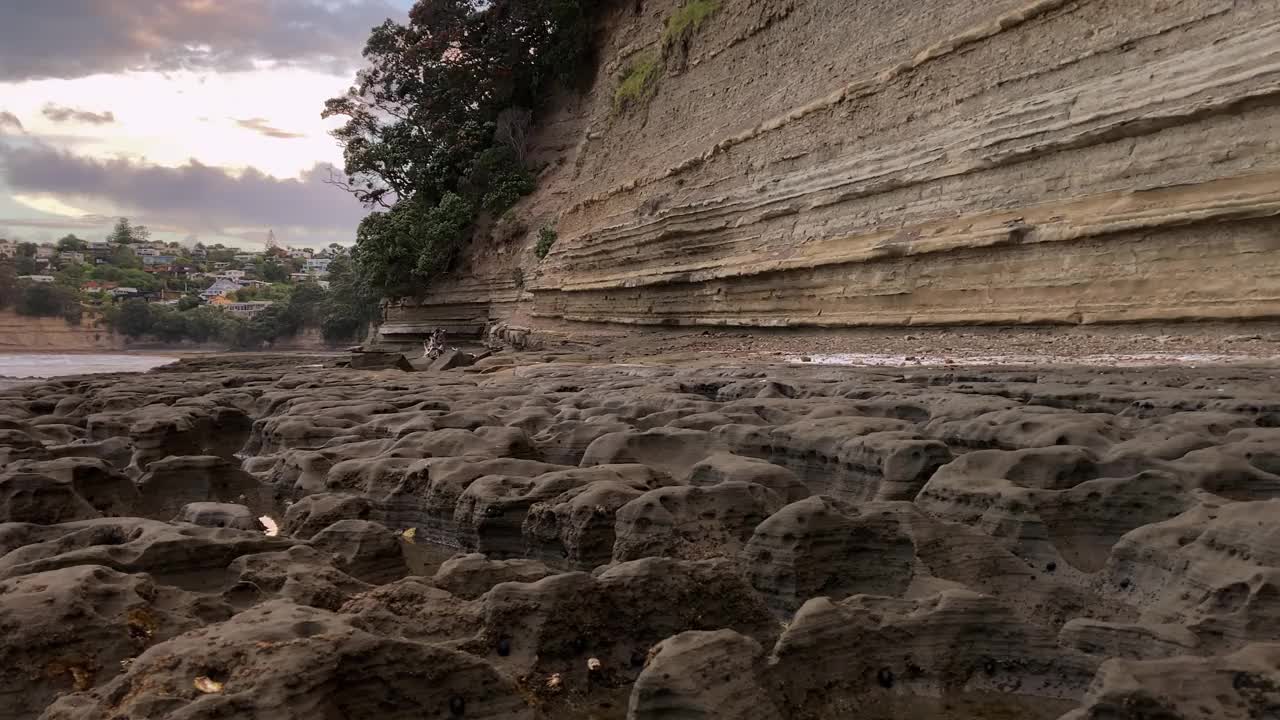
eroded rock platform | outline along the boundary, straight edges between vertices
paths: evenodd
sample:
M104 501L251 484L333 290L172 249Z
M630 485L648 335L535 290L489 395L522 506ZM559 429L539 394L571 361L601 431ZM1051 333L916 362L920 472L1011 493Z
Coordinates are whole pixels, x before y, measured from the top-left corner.
M0 392L0 719L273 717L488 718L1022 718L1114 720L1266 717L1280 709L1280 387L1270 368L839 368L709 360L694 364L608 363L585 356L505 354L463 370L415 373L303 367L296 357L190 361L146 374L59 379Z

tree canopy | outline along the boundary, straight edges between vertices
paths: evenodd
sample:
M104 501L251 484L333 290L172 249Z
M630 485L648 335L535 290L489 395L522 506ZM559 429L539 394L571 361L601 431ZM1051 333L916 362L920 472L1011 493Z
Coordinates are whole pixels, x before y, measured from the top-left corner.
M151 233L144 225L133 225L127 218L121 217L117 221L112 231L105 239L109 242L120 245L125 245L148 242Z
M61 251L84 251L88 246L87 242L79 238L73 234L69 234L61 238L57 243L57 248Z
M588 13L602 0L419 0L410 12L407 25L389 21L374 29L363 52L368 62L347 94L327 101L323 116L348 118L334 134L344 148L344 178L339 182L366 205L386 210L371 214L360 226L356 249L356 268L379 293L393 295L419 289L448 267L452 258L468 238L475 216L482 209L498 215L533 188L533 177L525 161L523 124L553 81L569 79L580 67L589 46Z

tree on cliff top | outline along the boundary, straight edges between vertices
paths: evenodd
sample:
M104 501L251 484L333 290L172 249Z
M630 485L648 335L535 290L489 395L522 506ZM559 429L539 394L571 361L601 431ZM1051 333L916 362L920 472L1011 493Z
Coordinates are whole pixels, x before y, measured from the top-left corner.
M551 81L566 78L582 67L589 40L589 12L601 0L419 0L410 12L408 25L388 21L373 30L363 54L369 63L346 94L327 101L323 117L344 116L348 121L333 134L344 148L344 178L334 180L368 206L390 211L371 215L361 226L356 249L357 267L382 294L398 294L423 285L444 268L465 240L478 207L499 213L532 188L532 177L523 163L523 148L509 147L521 135L500 127L501 119L521 116L520 108L535 108ZM467 222L458 222L458 211L468 209Z

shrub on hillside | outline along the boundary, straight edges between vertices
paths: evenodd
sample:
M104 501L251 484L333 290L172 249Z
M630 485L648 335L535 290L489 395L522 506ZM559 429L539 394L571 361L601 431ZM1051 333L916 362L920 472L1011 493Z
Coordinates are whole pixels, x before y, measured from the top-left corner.
M548 255L558 238L558 235L555 230L549 227L543 227L539 233L539 238L535 248L535 253L539 259L543 259Z

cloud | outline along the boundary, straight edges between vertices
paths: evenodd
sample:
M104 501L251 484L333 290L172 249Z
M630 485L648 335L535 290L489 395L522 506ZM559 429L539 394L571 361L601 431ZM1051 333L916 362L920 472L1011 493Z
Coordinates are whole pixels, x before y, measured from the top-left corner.
M256 61L272 61L345 70L360 60L360 52L371 28L391 17L404 17L403 3L396 0L128 0L59 0L55 1L3 3L0 13L0 82L52 78L72 78L131 70L252 70Z
M50 103L44 106L41 112L43 116L52 121L61 123L69 121L97 125L111 124L115 122L115 115L110 111L96 113Z
M0 111L0 134L7 128L14 129L18 131L24 131L23 123L12 113L5 111Z
M270 138L285 139L295 139L307 137L303 134L293 133L279 129L270 125L267 119L261 118L235 119L238 126L261 134Z
M180 167L164 167L128 159L99 160L78 155L38 142L0 144L0 177L14 193L45 194L89 207L108 208L107 212L144 217L149 224L161 224L195 234L270 228L296 235L350 239L365 212L355 200L326 182L337 170L328 164L318 164L298 178L277 178L252 168L237 172L192 161Z

